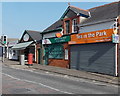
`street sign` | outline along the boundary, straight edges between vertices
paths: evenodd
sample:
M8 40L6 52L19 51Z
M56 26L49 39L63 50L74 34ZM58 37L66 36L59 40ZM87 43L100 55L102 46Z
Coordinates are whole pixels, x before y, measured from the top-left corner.
M119 35L115 34L113 34L112 37L112 42L115 43L119 43Z

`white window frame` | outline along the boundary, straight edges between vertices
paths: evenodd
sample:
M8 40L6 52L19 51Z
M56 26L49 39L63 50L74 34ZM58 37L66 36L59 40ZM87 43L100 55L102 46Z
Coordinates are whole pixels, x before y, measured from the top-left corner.
M75 32L75 26L77 26L77 19L76 18L72 20L72 33L77 33L77 29ZM74 23L74 21L75 21L75 22Z

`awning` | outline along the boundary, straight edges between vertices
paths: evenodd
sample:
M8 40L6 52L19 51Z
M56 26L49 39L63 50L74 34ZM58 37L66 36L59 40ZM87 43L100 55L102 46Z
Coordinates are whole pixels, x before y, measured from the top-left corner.
M19 43L12 47L12 49L16 50L20 50L24 49L32 43L34 41L30 41L30 42Z

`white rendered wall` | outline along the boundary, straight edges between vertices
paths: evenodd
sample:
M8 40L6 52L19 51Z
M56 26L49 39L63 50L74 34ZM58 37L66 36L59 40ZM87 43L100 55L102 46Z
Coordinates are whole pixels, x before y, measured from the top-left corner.
M92 25L91 25L80 27L80 29L79 33L91 32L94 31L106 29L111 29L112 28L114 23L116 22L114 21L110 21L108 22L100 23Z

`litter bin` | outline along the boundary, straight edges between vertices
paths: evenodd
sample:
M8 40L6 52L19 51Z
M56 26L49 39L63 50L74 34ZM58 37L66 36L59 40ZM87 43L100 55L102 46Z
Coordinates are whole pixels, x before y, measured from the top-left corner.
M33 65L33 55L34 54L30 53L28 55L28 64L29 66Z
M25 65L24 55L20 55L20 63L21 65Z

